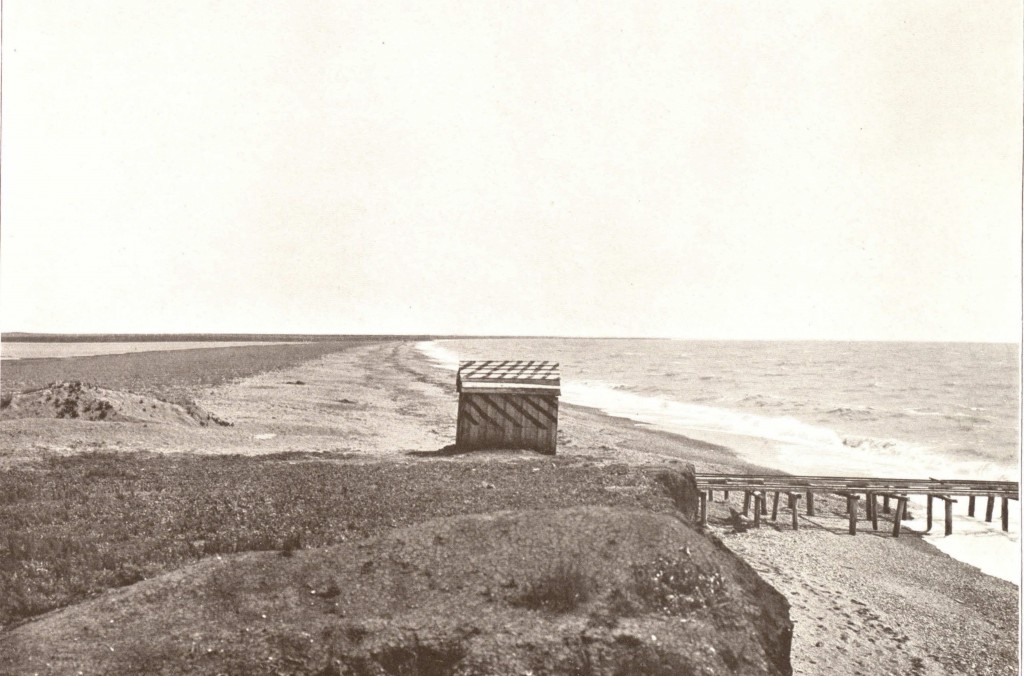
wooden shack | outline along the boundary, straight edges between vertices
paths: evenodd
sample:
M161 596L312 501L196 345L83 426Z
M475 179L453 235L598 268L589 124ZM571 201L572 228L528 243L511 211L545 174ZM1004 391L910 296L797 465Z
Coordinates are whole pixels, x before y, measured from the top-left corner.
M456 384L459 395L458 419L456 444L459 449L517 448L533 449L548 454L556 453L558 410L558 398L560 394L560 377L557 363L544 361L460 361Z

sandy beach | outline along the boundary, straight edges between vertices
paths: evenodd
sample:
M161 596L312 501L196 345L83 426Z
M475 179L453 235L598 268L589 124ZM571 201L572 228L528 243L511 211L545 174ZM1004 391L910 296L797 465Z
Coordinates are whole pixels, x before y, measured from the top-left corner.
M1018 588L950 558L910 534L893 540L886 530L849 537L840 500L822 500L816 517L801 516L800 532L791 531L787 518L739 533L731 511L740 508L736 495L732 504L712 503L709 529L789 599L794 627L792 652L794 674L1018 674ZM231 427L185 427L165 425L83 424L63 420L11 419L0 426L0 462L10 467L41 453L69 454L89 450L259 454L304 451L344 453L349 462L413 464L446 460L443 450L455 441L454 375L431 364L410 342L362 344L291 367L196 391L194 400L204 408L234 423ZM596 462L660 465L673 461L693 463L699 472L742 470L744 466L728 448L684 436L661 433L595 411L563 404L560 413L558 455ZM514 452L480 453L496 461L534 454Z

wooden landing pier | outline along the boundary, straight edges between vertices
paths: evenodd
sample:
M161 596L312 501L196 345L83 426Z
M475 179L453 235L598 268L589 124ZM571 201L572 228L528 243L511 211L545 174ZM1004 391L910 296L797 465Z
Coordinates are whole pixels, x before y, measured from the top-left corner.
M697 474L696 479L700 495L700 517L702 525L707 525L708 502L714 501L714 491L721 491L727 501L731 492L744 493L743 514L748 516L753 501L755 528L759 527L762 517L767 518L767 496L773 494L771 520L777 521L780 496L786 495L794 530L798 529L799 500L806 498L806 515L815 516L814 497L816 493L838 495L846 497L850 534L856 535L858 520L858 501L865 498L865 519L870 520L873 530L878 531L878 497L883 499L882 513L891 513L890 499L896 502L892 533L895 538L900 534L901 522L907 518L906 504L912 494L927 497L927 533L933 526L933 500L943 500L945 535L952 534L952 510L957 497L966 497L968 501L968 516L975 516L976 497L987 497L985 521L991 523L996 499L1001 499L1001 527L1006 532L1009 527L1009 500L1019 500L1019 482L858 477L802 476L763 474Z

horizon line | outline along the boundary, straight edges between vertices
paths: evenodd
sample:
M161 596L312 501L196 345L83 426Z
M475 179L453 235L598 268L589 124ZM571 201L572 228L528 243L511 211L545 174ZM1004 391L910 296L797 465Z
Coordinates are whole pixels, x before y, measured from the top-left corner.
M82 342L81 338L103 338L111 342L129 342L133 339L143 342L164 339L168 342L205 341L221 340L237 342L269 338L314 339L400 338L410 340L528 339L555 339L576 340L583 339L606 340L668 340L692 342L812 342L889 343L1001 344L1010 345L1022 345L1022 340L991 340L931 338L927 339L863 338L822 338L798 337L780 338L774 337L756 338L734 337L688 337L661 335L608 335L536 334L461 334L439 333L332 333L324 332L302 333L240 332L130 332L126 333L106 332L40 332L6 331L0 333L0 341L25 342L66 339L70 342Z

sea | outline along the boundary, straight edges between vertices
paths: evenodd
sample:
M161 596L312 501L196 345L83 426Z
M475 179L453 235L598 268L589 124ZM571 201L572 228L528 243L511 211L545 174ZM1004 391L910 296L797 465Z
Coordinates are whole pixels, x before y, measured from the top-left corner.
M729 447L746 461L794 474L1019 481L1021 440L1020 353L1017 344L875 342L769 342L614 339L533 338L529 339L464 339L421 342L417 347L441 368L455 369L460 359L547 359L561 363L562 401L596 409L650 427ZM1021 584L1020 504L1011 501L1010 532L1000 530L998 505L993 523L984 523L985 498L978 499L977 519L966 516L966 498L955 505L953 536L943 536L942 511L937 509L936 525L924 540L950 555L995 576ZM925 531L924 505L911 503L910 529Z

